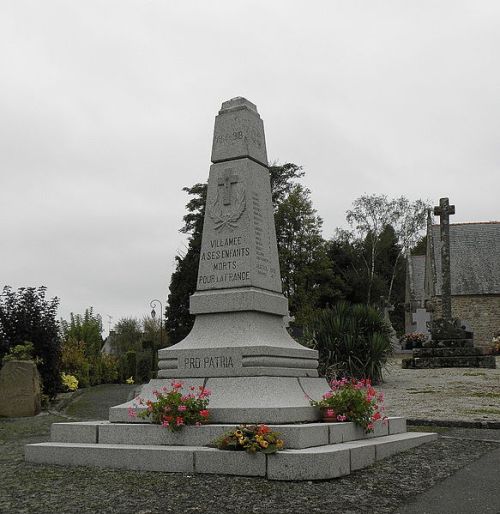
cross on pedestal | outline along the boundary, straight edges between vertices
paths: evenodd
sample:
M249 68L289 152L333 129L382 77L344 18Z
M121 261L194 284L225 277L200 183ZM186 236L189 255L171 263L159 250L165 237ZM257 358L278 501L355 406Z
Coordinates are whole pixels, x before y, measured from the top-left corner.
M449 216L455 214L455 206L449 204L449 198L441 198L439 206L434 207L434 214L440 217L441 254L441 268L442 282L441 289L442 317L450 322L452 318L451 303L451 280L450 257L449 221Z
M231 168L227 168L229 169L224 170L223 174L219 177L218 182L218 186L223 186L223 205L231 205L231 197L232 185L238 183L238 177Z

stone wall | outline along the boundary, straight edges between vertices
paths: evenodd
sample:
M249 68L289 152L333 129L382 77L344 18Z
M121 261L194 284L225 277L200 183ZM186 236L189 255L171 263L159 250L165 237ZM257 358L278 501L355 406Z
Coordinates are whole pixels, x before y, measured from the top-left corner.
M475 296L452 296L452 316L460 319L468 323L474 332L474 342L476 346L480 346L486 348L490 348L493 335L495 332L500 330L500 295L477 295ZM441 306L440 297L436 297L432 300L435 306L433 317L441 317Z

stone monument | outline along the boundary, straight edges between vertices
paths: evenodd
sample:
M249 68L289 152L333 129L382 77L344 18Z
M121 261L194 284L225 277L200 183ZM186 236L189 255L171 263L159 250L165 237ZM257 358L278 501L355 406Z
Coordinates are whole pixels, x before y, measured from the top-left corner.
M201 382L212 391L210 405L213 420L219 422L296 422L317 420L317 411L310 406L305 394L324 393L328 388L326 380L317 378L318 352L301 345L291 338L285 327L284 318L288 316L288 302L282 293L265 138L263 123L254 104L243 98L238 97L224 103L215 121L215 125L203 231L196 293L190 298L190 312L196 316L192 331L185 339L171 347L160 350L158 378L181 379L187 383ZM111 420L126 421L127 405L111 409Z
M238 97L224 103L216 118L197 286L189 307L196 318L192 331L184 340L171 347L160 350L158 378L143 387L140 395L143 400L155 400L154 392L180 379L188 387L204 386L212 391L209 405L210 423L202 426L186 426L177 434L140 418L129 416L128 408L145 409L134 401L110 408L110 422L57 423L52 426L51 442L26 445L26 460L33 463L50 463L172 472L209 473L266 477L273 480L306 480L334 478L369 465L394 453L434 440L437 434L407 433L405 419L396 417L376 421L373 433L368 434L352 422L316 423L320 412L310 405L310 398L319 399L328 389L327 381L317 375L317 351L301 346L290 337L285 327L289 319L287 300L282 294L263 124L255 105L243 98ZM283 436L287 448L275 455L220 450L209 446L215 439L240 423L268 423Z
M484 354L480 348L474 347L472 339L466 337L466 332L461 326L459 320L455 320L452 315L451 294L450 238L449 233L449 216L455 214L455 206L449 204L449 198L441 198L439 206L434 207L434 214L440 216L441 258L441 318L434 318L429 322L432 339L424 344L424 348L413 349L413 358L403 359L402 364L403 368L412 369L449 367L476 367L495 368L496 364L494 356Z
M21 417L34 416L41 411L41 394L40 377L35 363L31 361L26 361L15 360L5 362L0 370L0 416L11 417Z

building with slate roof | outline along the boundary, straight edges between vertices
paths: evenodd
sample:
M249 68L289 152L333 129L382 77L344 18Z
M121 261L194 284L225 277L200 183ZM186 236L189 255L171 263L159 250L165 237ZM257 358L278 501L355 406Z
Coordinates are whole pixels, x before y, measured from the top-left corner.
M474 333L475 345L489 347L494 333L500 330L500 222L479 222L450 224L450 259L452 310L452 316L461 319L466 328ZM427 230L427 254L423 256L411 256L407 262L406 301L407 305L406 332L423 331L418 329L418 309L425 309L429 317L441 317L441 250L440 227L429 223Z

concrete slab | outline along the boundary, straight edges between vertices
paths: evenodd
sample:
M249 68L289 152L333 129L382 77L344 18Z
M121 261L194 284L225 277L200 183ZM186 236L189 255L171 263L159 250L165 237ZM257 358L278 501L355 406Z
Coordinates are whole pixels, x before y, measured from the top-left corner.
M51 441L54 442L77 443L98 443L98 427L105 424L109 426L109 422L105 421L92 421L90 422L75 422L53 423L51 426Z
M266 455L261 453L252 454L242 451L232 451L213 449L203 449L194 451L194 467L196 473L254 476L260 476L264 477L266 474Z
M267 478L273 480L320 480L329 479L350 474L350 452L349 448L339 449L336 444L327 446L310 448L299 450L286 450L268 457L267 466Z
M73 466L84 466L106 468L148 471L179 472L194 472L193 455L195 447L186 447L148 446L93 444L63 443L40 443L25 446L25 460L30 463L51 464Z
M406 418L402 417L390 417L388 418L389 428L389 435L391 435L401 433L405 433L407 429Z
M376 445L376 460L379 460L428 442L432 442L438 438L438 433L426 433L408 432L410 433L396 434L387 436L378 440L376 439L373 440Z

